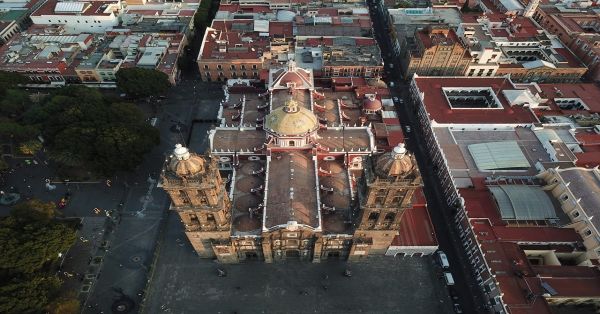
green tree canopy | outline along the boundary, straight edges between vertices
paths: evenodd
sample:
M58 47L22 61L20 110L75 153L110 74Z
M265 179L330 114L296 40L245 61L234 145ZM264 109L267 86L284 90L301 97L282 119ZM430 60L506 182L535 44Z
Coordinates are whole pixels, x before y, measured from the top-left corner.
M47 276L37 275L26 279L14 278L7 282L0 285L0 313L44 313L46 307L50 301L53 295L60 286L60 280L55 276Z
M75 231L64 223L36 221L24 223L13 217L7 217L0 224L0 261L0 270L9 274L22 273L29 274L38 271L47 263L57 260L60 253L65 253L74 242L76 238Z
M163 94L171 87L167 74L153 69L148 69L133 67L135 68L121 68L116 74L116 81L118 88L129 95L137 98L141 98L151 96L155 96Z
M17 220L17 222L44 222L46 223L55 218L57 213L56 206L54 203L50 202L45 203L37 199L33 199L26 202L19 203L12 208L11 212L11 216Z
M59 253L66 254L67 250L76 242L76 228L70 223L54 219L56 213L54 204L42 202L38 200L32 200L14 207L10 216L0 219L0 276L0 313L46 313L49 309L53 313L60 313L54 309L59 309L66 313L75 313L74 309L78 307L78 303L67 296L59 298L60 279L55 275L56 269L51 268L59 258Z
M110 175L117 171L129 171L141 162L145 153L149 152L153 146L159 143L159 135L158 130L152 127L145 121L142 111L135 105L128 103L111 103L100 94L97 90L85 87L78 86L64 88L58 91L43 104L35 107L26 114L25 118L28 123L38 126L43 131L43 135L50 150L49 154L52 159L65 166L90 168L99 174Z
M20 84L24 84L28 82L27 78L17 73L11 72L0 71L0 95L5 95L5 91L16 87Z
M22 90L14 89L6 89L8 90L3 90L4 94L0 103L0 114L4 116L16 117L24 113L27 108L31 102L28 93Z

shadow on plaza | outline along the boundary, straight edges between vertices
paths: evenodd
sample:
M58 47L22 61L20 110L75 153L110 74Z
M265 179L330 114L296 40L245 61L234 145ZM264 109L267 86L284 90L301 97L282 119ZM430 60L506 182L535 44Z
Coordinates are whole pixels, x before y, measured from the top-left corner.
M260 261L254 261L231 265L219 264L212 260L198 258L185 237L177 214L171 213L168 219L162 245L150 283L142 313L448 313L452 309L445 295L445 288L439 278L432 259L428 257L405 258L373 257L361 262L329 261L317 264L297 261L287 261L283 263L266 264ZM218 268L226 270L226 277L218 277ZM352 277L343 276L347 268L351 269Z

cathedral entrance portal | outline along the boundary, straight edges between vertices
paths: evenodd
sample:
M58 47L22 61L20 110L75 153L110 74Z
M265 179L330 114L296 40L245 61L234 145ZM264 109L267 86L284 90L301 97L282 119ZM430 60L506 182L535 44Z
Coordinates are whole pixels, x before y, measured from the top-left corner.
M327 255L327 259L330 260L338 260L340 257L340 252L328 252Z
M298 259L300 258L300 254L299 250L287 250L286 253L286 259Z

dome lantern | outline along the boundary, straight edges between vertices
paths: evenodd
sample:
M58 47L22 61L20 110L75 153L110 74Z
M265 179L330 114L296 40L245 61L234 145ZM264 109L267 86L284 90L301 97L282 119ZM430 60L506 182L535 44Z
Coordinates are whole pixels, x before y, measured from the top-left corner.
M168 169L178 176L181 177L191 177L205 172L205 160L200 156L189 152L189 149L180 144L176 144L175 147L168 164Z

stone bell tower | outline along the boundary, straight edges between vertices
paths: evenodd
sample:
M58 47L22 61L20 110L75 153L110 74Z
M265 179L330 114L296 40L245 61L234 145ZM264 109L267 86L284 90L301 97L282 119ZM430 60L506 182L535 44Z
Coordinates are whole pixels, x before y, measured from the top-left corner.
M172 155L167 158L161 174L161 186L169 195L172 202L171 209L177 211L185 227L187 237L200 257L207 258L215 257L216 247L229 243L229 239L231 227L231 205L226 190L215 161L190 152L187 148L177 143Z
M404 144L400 144L391 151L376 157L368 158L365 165L365 173L359 185L359 197L360 209L356 223L355 238L355 243L350 254L350 259L357 259L367 254L384 254L394 238L398 233L402 216L404 210L412 206L412 200L415 190L423 184L414 155L408 153Z

